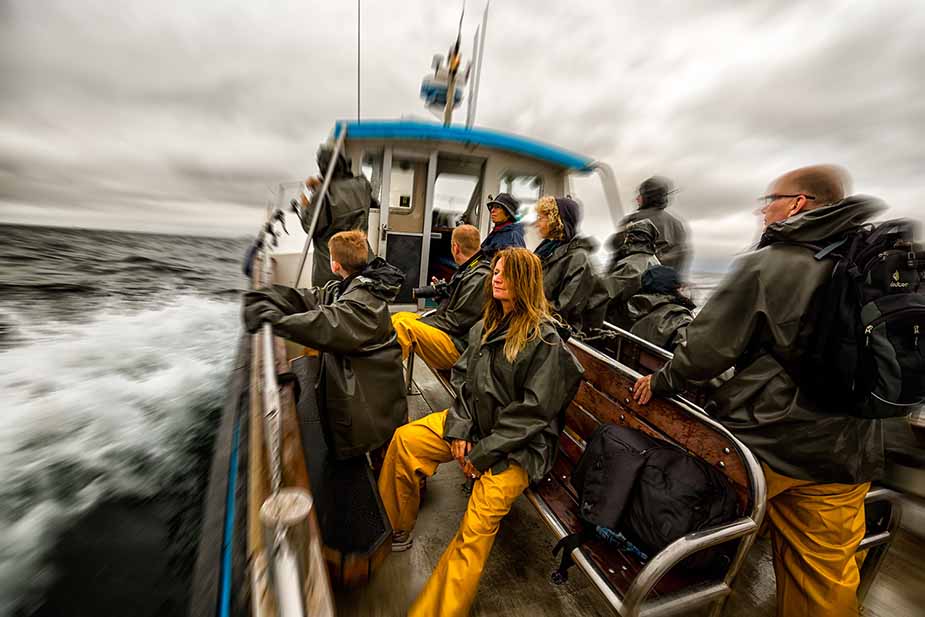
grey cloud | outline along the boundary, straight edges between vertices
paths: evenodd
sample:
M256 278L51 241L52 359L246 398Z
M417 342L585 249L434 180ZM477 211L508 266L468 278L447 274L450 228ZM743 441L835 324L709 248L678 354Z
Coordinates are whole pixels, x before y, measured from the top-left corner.
M902 214L912 215L923 157L925 88L919 76L925 59L925 22L914 2L845 6L841 3L698 2L619 5L609 2L565 4L547 0L529 3L495 2L491 10L478 123L523 134L608 161L617 172L624 204L631 204L636 184L653 172L672 176L681 190L673 207L694 225L699 267L719 267L754 235L754 221L747 215L770 178L790 168L821 161L844 164L854 173L858 190L880 193ZM168 218L202 233L247 233L260 222L268 185L312 173L316 144L327 137L335 120L355 116L355 4L319 2L288 5L273 12L247 2L206 1L172 11L152 2L80 2L19 0L0 3L0 202L0 221L47 214L51 222L163 228ZM423 0L405 3L363 2L362 106L364 117L427 116L416 96L432 54L445 53L457 30L457 7ZM469 1L462 45L467 55L483 4ZM600 197L589 197L587 229L608 229ZM215 204L222 204L229 216L214 220Z

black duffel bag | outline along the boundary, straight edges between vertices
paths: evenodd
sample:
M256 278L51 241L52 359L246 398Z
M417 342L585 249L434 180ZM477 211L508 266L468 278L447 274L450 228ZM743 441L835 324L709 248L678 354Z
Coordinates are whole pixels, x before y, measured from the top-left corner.
M602 424L593 433L581 458L572 473L572 483L578 491L579 515L583 525L582 531L562 539L553 551L564 550L560 567L552 576L556 583L565 582L573 548L598 535L598 528L615 531L644 553L653 556L677 539L689 533L731 522L739 515L735 490L727 478L717 469L673 444L653 438L641 432L612 424ZM730 546L719 546L701 551L684 561L684 567L699 570L723 569L731 559Z

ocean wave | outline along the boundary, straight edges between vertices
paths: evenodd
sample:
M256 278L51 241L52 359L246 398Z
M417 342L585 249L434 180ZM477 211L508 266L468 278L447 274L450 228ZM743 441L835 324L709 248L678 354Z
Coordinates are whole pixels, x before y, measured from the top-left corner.
M237 303L191 296L178 297L169 307L126 314L108 312L86 323L44 324L45 334L31 334L32 328L23 328L20 344L0 354L0 392L5 405L0 418L0 523L0 615L11 611L25 596L36 594L52 575L43 562L59 533L101 500L113 497L149 497L159 492L189 463L188 436L222 401L227 372L234 355L239 316Z
M0 283L0 291L32 291L46 293L92 293L99 290L98 286L88 283L75 283L44 281L34 282Z

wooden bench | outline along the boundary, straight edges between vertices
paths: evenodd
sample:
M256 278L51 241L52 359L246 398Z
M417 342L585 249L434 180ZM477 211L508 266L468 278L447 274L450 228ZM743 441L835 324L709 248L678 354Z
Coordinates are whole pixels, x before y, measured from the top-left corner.
M617 612L623 615L665 615L715 602L717 606L729 593L732 580L753 541L764 511L764 479L756 459L723 428L692 407L681 409L686 403L661 401L653 403L639 412L627 402L636 374L582 343L572 340L569 344L586 371L581 387L567 410L565 428L560 439L560 451L553 469L544 479L526 492L526 496L559 539L578 531L580 527L576 492L570 482L571 470L584 448L585 440L601 421L626 425L678 444L721 468L736 488L744 515L732 523L681 538L645 563L603 541L592 541L572 551L572 558ZM739 542L734 558L728 570L712 578L675 571L676 564L697 551L726 542ZM430 369L450 394L449 372ZM409 369L414 363L414 349L409 357Z
M857 593L859 601L863 601L879 571L885 557L900 525L902 512L900 493L880 486L872 486L865 500L866 512L866 532L857 552L867 551L860 573L860 582ZM608 336L591 343L595 349L620 364L636 368L643 374L654 372L672 357L671 353L628 332L607 324ZM703 408L709 396L708 388L692 388L680 394L679 399Z
M712 604L714 614L718 614L763 519L765 504L765 482L759 463L749 450L724 428L693 405L681 399L656 400L639 407L632 399L631 389L639 373L581 342L573 340L568 344L586 371L579 390L565 414L565 426L559 442L559 455L551 473L526 494L559 539L581 530L577 492L570 482L572 470L583 452L586 441L601 422L608 422L639 430L657 438L674 443L716 467L730 480L737 493L740 517L731 523L685 535L643 563L637 556L602 540L593 540L572 551L572 559L601 592L616 611L624 616L673 614ZM723 572L697 573L677 567L683 560L701 550L724 543L735 543L732 560Z

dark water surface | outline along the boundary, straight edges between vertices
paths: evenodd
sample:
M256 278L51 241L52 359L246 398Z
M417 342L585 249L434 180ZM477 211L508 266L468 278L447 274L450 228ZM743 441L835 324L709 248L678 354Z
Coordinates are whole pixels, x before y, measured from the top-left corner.
M238 290L246 285L238 265L248 241L40 227L0 226L0 553L0 615L183 615L198 530L204 477L207 472L212 438L239 329Z

